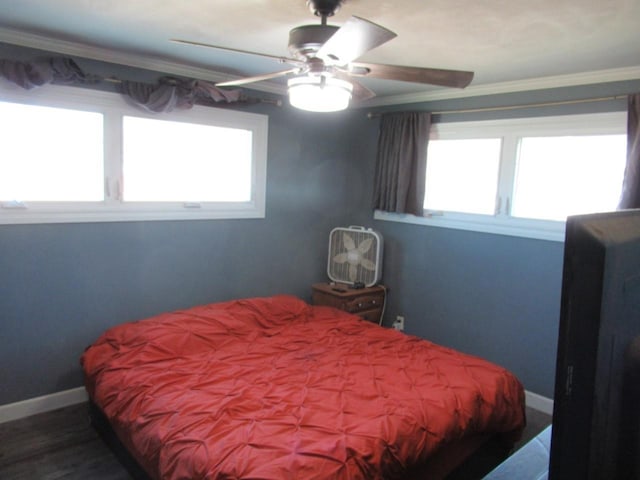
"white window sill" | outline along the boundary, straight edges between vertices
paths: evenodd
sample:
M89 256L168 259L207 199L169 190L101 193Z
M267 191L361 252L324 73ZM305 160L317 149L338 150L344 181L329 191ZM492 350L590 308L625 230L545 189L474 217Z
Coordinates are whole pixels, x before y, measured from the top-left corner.
M101 202L96 202L90 205L67 205L63 207L53 205L47 206L37 205L17 209L0 207L0 224L78 223L91 222L117 222L140 221L185 220L240 219L265 218L265 203L261 197L257 202L231 202L224 204L167 204L138 206L112 205Z
M557 221L547 221L500 216L462 214L458 213L442 212L425 213L425 217L419 217L414 215L393 213L376 210L373 219L453 229L529 238L551 241L564 242L565 234L565 222Z

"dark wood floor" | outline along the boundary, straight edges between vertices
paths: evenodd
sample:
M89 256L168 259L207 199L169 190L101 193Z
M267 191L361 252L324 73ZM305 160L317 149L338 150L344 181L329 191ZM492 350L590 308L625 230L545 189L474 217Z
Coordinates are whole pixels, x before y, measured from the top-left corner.
M0 480L43 480L72 479L95 480L125 480L131 477L90 425L87 404L84 403L6 423L0 425ZM516 447L517 449L536 435L551 422L551 417L535 410L527 409L528 425L523 437ZM481 477L491 469L492 465L480 465L455 474L456 479L471 480Z

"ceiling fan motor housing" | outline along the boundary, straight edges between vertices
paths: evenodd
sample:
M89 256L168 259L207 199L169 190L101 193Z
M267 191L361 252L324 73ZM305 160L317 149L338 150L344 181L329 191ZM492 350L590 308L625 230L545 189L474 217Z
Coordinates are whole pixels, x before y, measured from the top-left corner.
M314 57L316 53L339 28L338 26L324 25L304 25L291 30L289 34L289 50L293 56L299 59L306 60L307 58Z

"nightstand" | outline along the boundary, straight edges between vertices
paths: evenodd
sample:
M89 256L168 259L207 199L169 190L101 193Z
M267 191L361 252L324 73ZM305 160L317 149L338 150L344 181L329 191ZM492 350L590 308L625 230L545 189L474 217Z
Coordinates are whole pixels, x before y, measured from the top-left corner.
M351 288L347 285L338 283L333 284L327 283L320 283L312 285L312 304L319 305L331 306L359 316L369 321L379 324L382 316L386 293L386 288L381 285L357 289Z

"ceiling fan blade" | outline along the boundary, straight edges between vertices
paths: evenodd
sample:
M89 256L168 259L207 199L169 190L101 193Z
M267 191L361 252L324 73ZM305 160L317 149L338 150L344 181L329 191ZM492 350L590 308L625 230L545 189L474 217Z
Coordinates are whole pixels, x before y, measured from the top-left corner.
M181 39L171 39L168 41L175 43L194 46L209 48L225 51L250 55L258 56L275 60L281 63L288 63L296 65L304 65L304 62L299 60L286 57L278 56L232 48L225 47L204 43Z
M370 50L396 37L395 33L383 27L369 21L353 15L349 20L342 25L323 45L317 52L316 56L323 59L327 63L331 64L344 65L358 58Z
M465 88L473 80L474 72L427 68L363 63L359 62L350 65L349 71L352 76L362 76L366 77L436 85L450 87Z
M362 101L370 99L376 96L374 92L360 83L356 81L348 74L337 70L334 74L335 77L348 82L353 86L352 94L352 98L357 101Z
M351 78L349 81L353 86L352 96L354 100L359 101L364 101L372 98L376 96L374 92L360 83Z
M294 68L292 69L276 72L260 75L249 77L239 78L239 79L216 83L216 87L233 86L242 85L271 79L280 77L285 76L291 74L299 73L300 69L298 68Z

